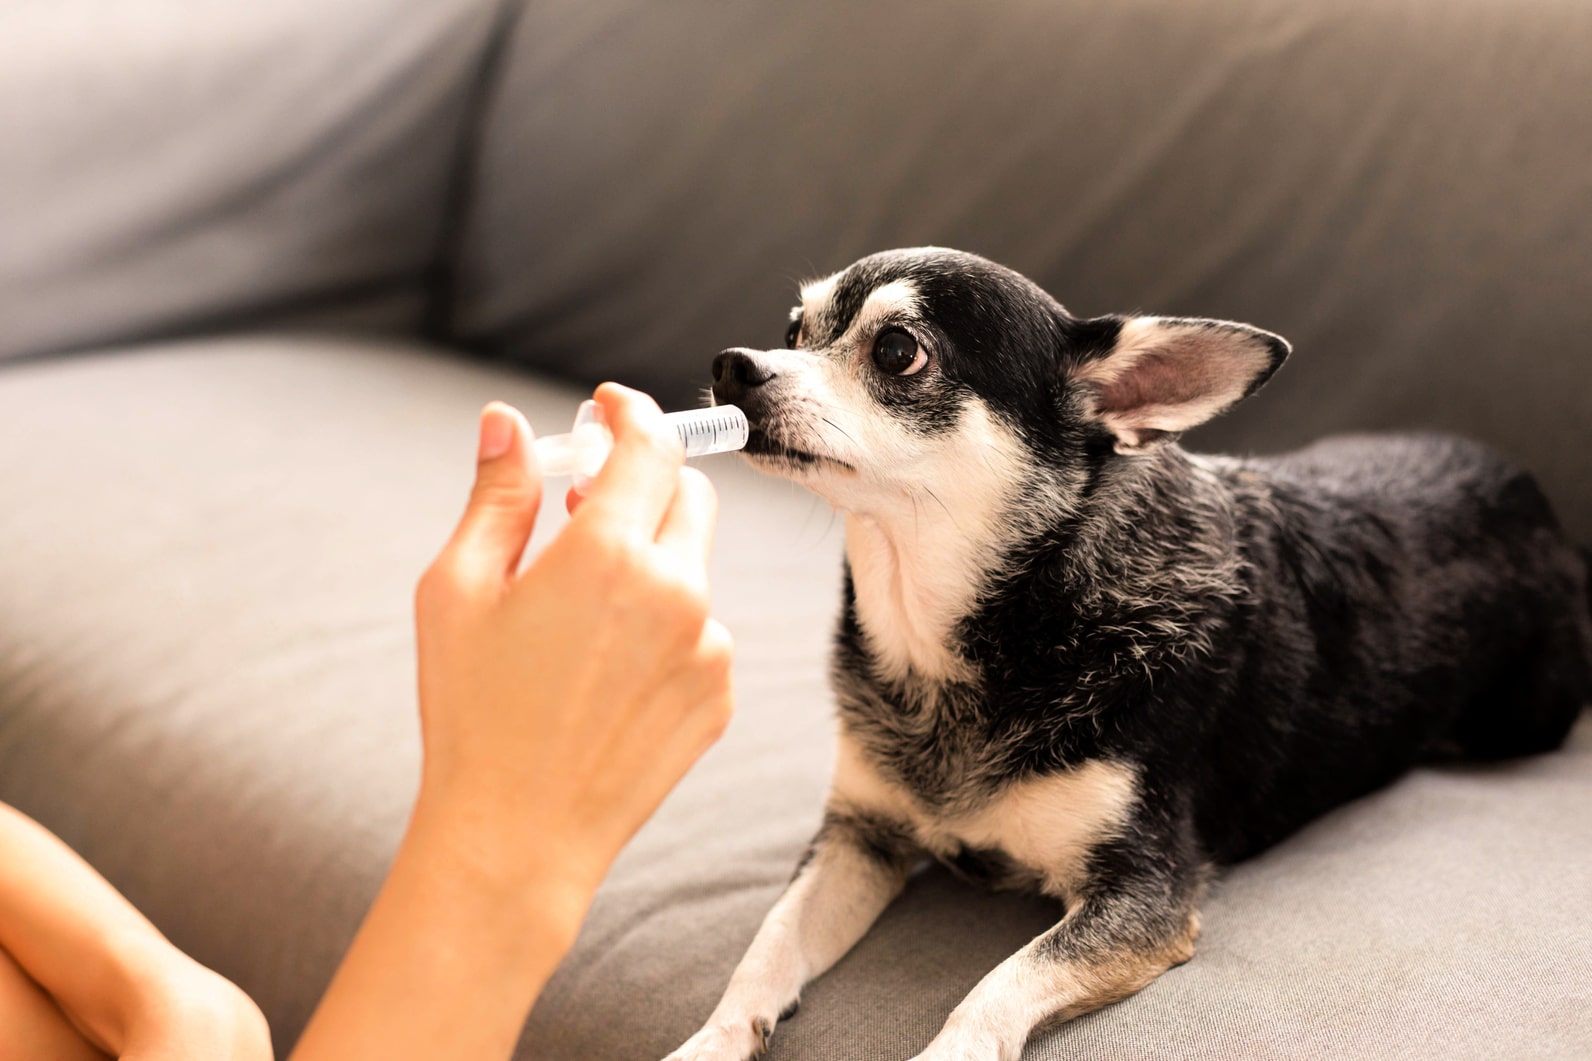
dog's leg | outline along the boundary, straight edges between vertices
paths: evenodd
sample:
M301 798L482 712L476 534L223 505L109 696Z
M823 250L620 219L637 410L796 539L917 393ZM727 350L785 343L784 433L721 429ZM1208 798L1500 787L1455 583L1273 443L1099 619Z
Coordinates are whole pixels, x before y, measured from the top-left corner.
M762 1052L778 1020L793 1008L803 984L827 970L857 942L888 904L900 893L917 852L905 832L891 822L832 807L790 885L766 917L707 1024L665 1061L744 1061Z
M992 970L954 1010L940 1033L915 1061L1018 1061L1030 1032L1041 1025L1078 1016L1136 993L1167 969L1192 958L1199 920L1191 902L1174 904L1163 882L1116 882L1085 899L1052 928Z

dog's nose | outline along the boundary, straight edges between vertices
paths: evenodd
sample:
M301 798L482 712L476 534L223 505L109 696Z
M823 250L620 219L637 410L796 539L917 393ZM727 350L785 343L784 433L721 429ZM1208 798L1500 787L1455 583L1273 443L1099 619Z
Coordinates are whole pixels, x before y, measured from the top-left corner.
M714 384L728 389L750 389L763 385L777 374L766 365L758 361L752 352L743 348L732 348L724 351L715 357L712 366Z

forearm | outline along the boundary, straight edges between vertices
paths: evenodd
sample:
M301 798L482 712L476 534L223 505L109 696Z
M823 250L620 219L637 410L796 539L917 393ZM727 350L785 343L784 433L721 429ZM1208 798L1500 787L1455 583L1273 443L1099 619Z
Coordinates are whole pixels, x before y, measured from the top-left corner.
M386 881L293 1054L293 1061L358 1059L509 1058L534 999L572 943L596 882L588 873L574 871L524 831L512 836L486 825L466 808L435 805L421 798Z
M35 1058L49 1058L58 1061L104 1061L107 1055L88 1042L56 1004L52 997L42 990L5 951L0 950L0 1061Z
M258 1011L234 986L178 951L114 888L55 836L15 810L0 804L0 947L53 1001L87 1039L111 1054L127 1056L150 1050L178 1057L171 1048L190 1043L220 1057L269 1057L269 1037Z
M116 1051L131 1031L159 973L161 950L170 947L156 929L85 862L46 830L9 807L0 807L0 946L96 1041Z

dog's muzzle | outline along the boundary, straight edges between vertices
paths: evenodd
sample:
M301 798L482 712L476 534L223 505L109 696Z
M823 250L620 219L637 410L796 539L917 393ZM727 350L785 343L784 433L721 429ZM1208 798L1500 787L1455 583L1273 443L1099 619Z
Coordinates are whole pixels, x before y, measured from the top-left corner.
M722 404L735 404L745 409L749 401L755 402L758 397L757 390L776 377L778 373L759 357L758 352L743 348L732 348L722 352L714 358L712 365L713 383L711 389L716 402Z

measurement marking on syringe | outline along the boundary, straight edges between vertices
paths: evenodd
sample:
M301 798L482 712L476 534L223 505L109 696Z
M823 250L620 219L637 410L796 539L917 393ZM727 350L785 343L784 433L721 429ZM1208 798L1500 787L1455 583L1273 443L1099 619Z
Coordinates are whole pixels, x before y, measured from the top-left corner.
M740 411L731 407L711 407L713 408L671 414L677 434L686 450L686 456L696 456L740 448L745 445L748 433L748 425Z
M575 475L577 489L584 489L582 483L594 475L604 462L612 445L612 436L599 419L595 402L583 402L569 433L539 437L535 443L537 461L544 476ZM733 406L716 407L665 414L664 419L674 428L688 458L742 449L749 439L749 426L742 412Z

